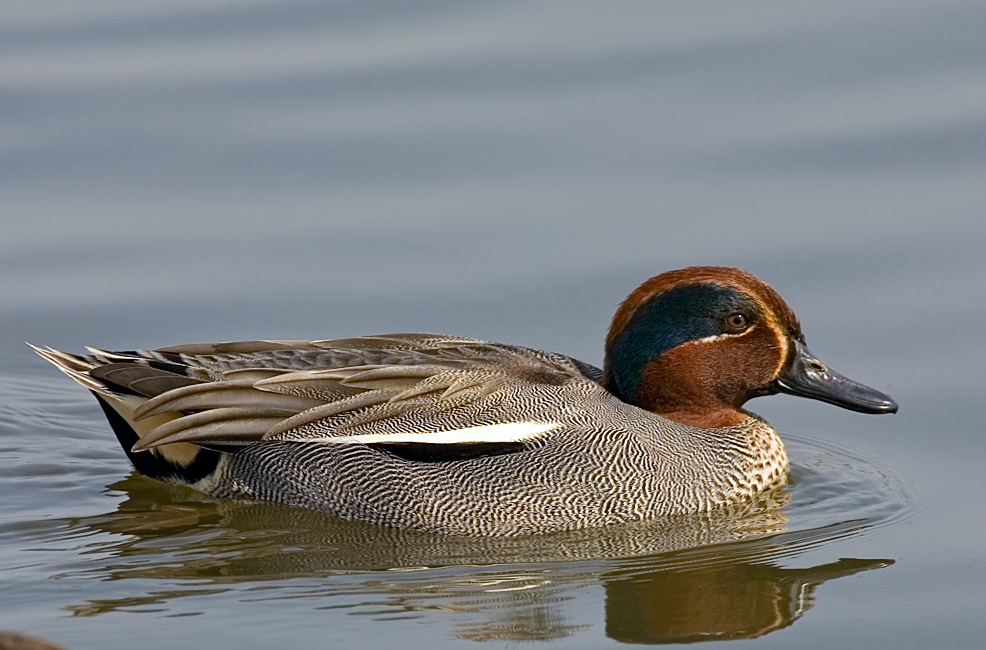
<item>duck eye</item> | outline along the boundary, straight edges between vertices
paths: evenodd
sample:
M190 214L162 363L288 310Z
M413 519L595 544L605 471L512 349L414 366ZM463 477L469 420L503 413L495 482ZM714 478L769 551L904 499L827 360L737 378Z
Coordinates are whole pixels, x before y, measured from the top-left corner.
M736 312L726 316L725 323L728 329L733 332L739 332L745 330L749 324L749 319L744 313Z

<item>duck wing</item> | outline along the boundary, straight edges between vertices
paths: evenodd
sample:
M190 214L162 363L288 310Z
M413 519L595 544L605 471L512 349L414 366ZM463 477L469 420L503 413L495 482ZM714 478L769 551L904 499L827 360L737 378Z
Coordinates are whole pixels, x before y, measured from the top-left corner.
M142 432L132 451L146 451L177 443L229 450L231 446L287 441L305 444L362 444L380 448L408 459L434 461L518 452L564 426L547 412L532 413L524 408L538 388L556 391L571 383L590 383L599 370L567 356L475 340L427 334L396 334L321 341L265 341L185 345L151 351L111 352L91 349L88 358L49 351L43 355L89 388L105 394L138 396L139 400L129 418L135 430ZM66 359L73 359L74 369L66 370Z
M391 334L311 341L285 341L271 340L180 345L149 351L134 351L115 354L155 358L163 364L172 362L182 367L181 374L209 380L227 379L230 372L240 370L304 370L361 366L413 365L436 362L482 363L489 360L498 361L507 353L545 361L599 382L602 370L566 355L468 338L424 333L395 333ZM92 353L114 354L91 349Z

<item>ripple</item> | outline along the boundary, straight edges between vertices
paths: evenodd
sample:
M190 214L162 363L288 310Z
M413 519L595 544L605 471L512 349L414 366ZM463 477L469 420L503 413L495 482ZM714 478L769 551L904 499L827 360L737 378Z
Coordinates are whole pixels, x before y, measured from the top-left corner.
M920 500L912 487L919 483L901 468L860 455L857 451L806 435L785 433L784 438L792 464L790 474L790 488L792 492L792 502L788 512L791 529L808 529L847 520L865 520L867 529L876 529L905 521L918 515L917 504Z

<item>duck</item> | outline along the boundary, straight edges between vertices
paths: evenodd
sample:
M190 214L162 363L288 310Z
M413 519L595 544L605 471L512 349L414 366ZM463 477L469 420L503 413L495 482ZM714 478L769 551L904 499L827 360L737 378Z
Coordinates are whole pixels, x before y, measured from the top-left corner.
M560 353L449 335L402 333L324 340L269 340L180 345L149 350L109 351L90 347L85 355L32 346L38 354L93 393L135 470L154 479L186 485L219 498L270 501L391 527L453 535L512 536L541 534L710 512L748 502L786 482L789 462L778 431L744 406L749 399L782 393L818 400L865 414L895 413L898 405L891 397L833 371L809 351L796 314L771 286L741 269L701 265L667 272L646 280L620 303L606 336L603 368Z

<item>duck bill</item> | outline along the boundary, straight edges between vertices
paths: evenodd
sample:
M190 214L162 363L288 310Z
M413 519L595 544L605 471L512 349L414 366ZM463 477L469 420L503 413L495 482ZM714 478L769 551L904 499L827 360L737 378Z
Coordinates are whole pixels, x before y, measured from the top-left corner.
M871 414L895 413L898 407L895 401L888 395L852 380L831 370L811 353L803 343L794 340L793 359L773 382L774 387L780 392L827 402L854 411Z

